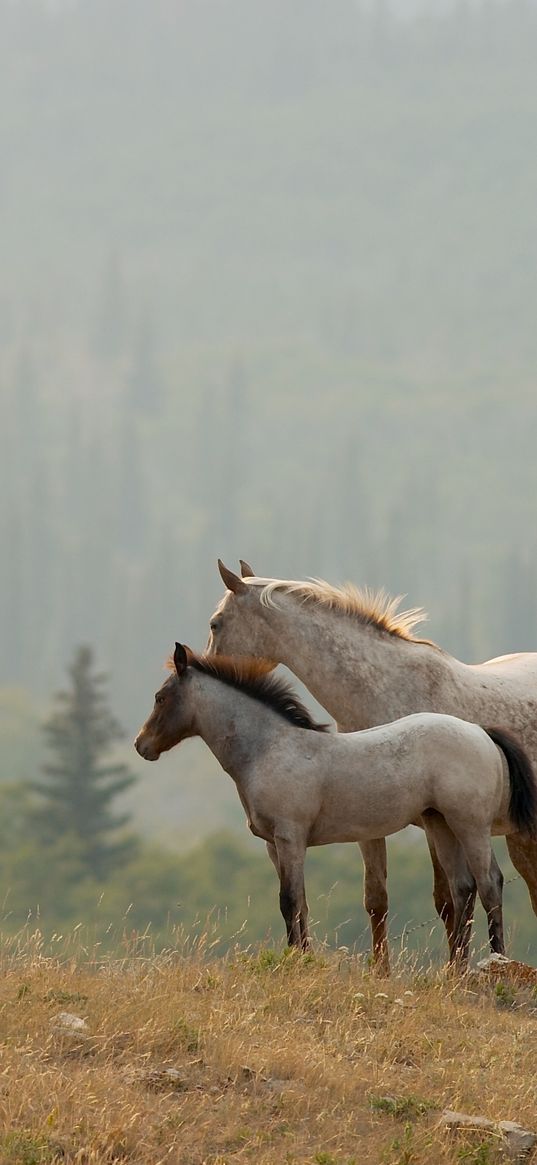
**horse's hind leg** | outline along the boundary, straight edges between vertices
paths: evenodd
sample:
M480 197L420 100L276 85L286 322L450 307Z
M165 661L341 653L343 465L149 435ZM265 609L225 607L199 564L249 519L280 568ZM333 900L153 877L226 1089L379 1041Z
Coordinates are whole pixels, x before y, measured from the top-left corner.
M461 844L442 816L435 812L431 812L423 819L431 852L435 851L437 863L441 863L441 867L449 889L452 911L451 928L448 932L448 939L450 963L463 967L467 964L476 892L476 884Z
M274 840L280 880L280 907L286 926L288 944L304 950L308 948L307 923L307 908L304 881L304 866L305 846L301 839L275 836Z
M491 912L487 911L490 947L493 953L505 954L505 948L503 928L503 890L504 878L493 851L491 851L490 877L493 884L493 891L496 896L496 905L493 905Z
M512 862L517 871L525 881L529 891L533 911L537 916L537 842L519 833L507 835L506 840L509 853Z
M372 937L373 962L376 970L385 975L389 975L390 970L387 937L387 917L388 909L386 844L384 839L359 842L364 864L364 906L370 918Z

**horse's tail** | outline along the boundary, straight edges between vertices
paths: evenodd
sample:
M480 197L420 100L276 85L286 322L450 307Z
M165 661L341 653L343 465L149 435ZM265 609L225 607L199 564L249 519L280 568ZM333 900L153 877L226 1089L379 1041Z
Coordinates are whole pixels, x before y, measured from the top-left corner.
M518 831L537 839L537 786L534 771L528 756L516 738L507 730L496 728L484 729L490 738L502 751L507 761L510 787L509 816Z

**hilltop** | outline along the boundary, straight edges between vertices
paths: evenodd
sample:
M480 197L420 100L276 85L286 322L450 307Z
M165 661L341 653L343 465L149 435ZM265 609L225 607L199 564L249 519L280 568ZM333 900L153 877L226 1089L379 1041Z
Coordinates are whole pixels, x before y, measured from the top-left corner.
M59 938L60 957L45 956L38 934L21 945L4 946L0 987L2 1074L0 1103L1 1159L4 1165L39 1165L61 1160L70 1165L179 1162L183 1165L217 1165L254 1161L259 1165L351 1165L358 1162L491 1164L499 1159L498 1139L487 1133L461 1139L439 1127L440 1112L447 1107L499 1119L514 1119L530 1128L535 1122L534 1034L536 1013L532 994L473 974L461 979L451 978L444 971L418 974L403 954L391 981L375 979L364 962L344 953L298 957L272 950L234 951L224 960L213 960L203 940L183 944L159 957L147 956L135 941L107 960ZM78 1016L87 1026L75 1031L65 1012Z

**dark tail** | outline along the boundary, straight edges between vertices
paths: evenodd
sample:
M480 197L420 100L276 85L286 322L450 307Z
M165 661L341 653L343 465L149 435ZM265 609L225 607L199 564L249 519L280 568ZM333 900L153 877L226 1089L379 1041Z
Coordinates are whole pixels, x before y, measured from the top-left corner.
M509 815L517 830L528 835L532 838L537 839L537 786L532 765L527 755L515 737L507 730L496 728L484 729L493 742L502 750L508 765L510 788Z

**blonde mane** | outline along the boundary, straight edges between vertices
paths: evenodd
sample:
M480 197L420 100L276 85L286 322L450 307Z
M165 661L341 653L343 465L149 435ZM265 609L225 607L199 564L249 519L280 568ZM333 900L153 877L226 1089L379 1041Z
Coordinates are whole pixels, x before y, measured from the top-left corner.
M357 619L362 624L412 642L429 643L429 640L418 639L413 633L415 627L427 617L423 608L417 607L399 611L403 596L391 596L383 589L376 591L368 587L360 588L348 582L340 586L335 586L323 580L312 579L307 581L261 580L262 586L259 597L261 603L268 607L276 606L275 598L276 594L288 594L294 596L302 603L315 603L328 609ZM254 580L259 587L260 579Z

